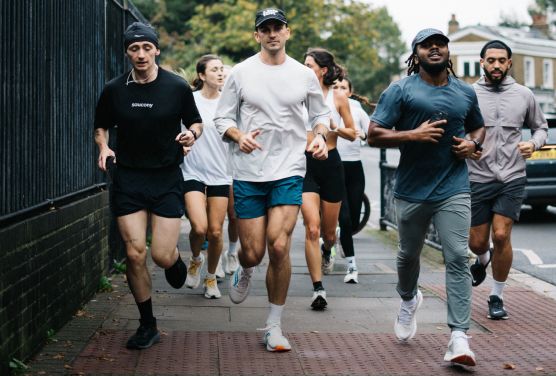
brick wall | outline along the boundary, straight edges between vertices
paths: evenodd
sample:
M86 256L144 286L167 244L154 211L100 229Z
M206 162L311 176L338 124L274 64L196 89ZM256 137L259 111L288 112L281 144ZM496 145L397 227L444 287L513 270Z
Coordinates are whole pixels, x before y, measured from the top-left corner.
M0 374L7 374L8 361L14 357L21 360L28 358L44 344L49 329L59 330L68 320L94 293L98 289L100 277L107 274L111 258L109 247L110 217L107 192L102 192L68 205L0 230Z

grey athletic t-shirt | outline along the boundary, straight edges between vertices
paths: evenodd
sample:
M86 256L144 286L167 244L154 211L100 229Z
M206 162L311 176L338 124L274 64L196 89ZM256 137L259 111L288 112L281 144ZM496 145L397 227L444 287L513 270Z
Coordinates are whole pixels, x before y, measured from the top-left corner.
M444 125L445 132L438 144L419 142L407 142L400 146L401 155L396 177L395 197L410 202L431 202L444 200L456 194L470 192L466 162L456 158L451 149L453 144L452 136L463 138L467 133L484 126L484 122L478 104L476 94L471 86L449 75L448 85L439 87L430 85L421 79L417 73L391 84L382 94L371 120L385 128L405 131L414 129L424 122L430 119L434 112L442 111L448 115L448 123Z

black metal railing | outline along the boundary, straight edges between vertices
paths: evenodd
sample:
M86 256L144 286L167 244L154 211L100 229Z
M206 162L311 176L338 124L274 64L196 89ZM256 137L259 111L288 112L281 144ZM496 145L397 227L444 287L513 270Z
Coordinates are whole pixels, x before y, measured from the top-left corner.
M128 24L136 20L146 21L129 0L89 0L85 1L65 0L48 1L40 0L0 0L0 32L3 38L0 47L3 63L0 73L1 88L0 101L0 226L36 213L37 208L48 207L47 203L66 197L79 196L79 192L97 189L106 179L98 170L95 163L97 152L93 139L93 124L96 101L106 81L122 73L127 68L123 48L122 34Z

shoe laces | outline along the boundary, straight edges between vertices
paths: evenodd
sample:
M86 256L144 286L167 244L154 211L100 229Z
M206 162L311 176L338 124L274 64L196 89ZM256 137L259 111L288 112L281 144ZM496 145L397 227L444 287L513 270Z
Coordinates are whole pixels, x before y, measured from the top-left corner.
M213 289L217 287L217 280L215 279L207 279L209 278L205 279L205 285L207 288L211 288Z
M203 260L202 259L199 261L195 261L192 257L189 267L188 274L197 275L202 264Z
M241 269L238 283L238 287L243 288L247 288L250 280L251 276L250 274L246 273L244 269Z
M274 329L274 330L278 330L280 335L282 335L281 328L281 324L277 322L267 322L265 327L263 328L258 328L257 331L260 331L269 332Z
M400 324L404 325L408 325L410 324L414 314L417 303L415 301L413 305L403 304L403 302L400 306L400 312L398 316L398 320Z

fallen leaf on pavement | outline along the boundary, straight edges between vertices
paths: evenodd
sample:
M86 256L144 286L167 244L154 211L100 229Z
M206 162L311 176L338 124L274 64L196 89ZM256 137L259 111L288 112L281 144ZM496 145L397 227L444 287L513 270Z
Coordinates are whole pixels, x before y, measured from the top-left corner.
M59 359L64 359L65 357L65 355L60 353L57 354L52 357L54 359L61 360Z
M72 368L69 364L65 364L64 367L66 369L72 369Z
M542 367L536 367L536 370L539 371L544 371L544 368Z
M505 363L503 366L504 369L508 369L512 370L516 368L515 364L509 363Z

